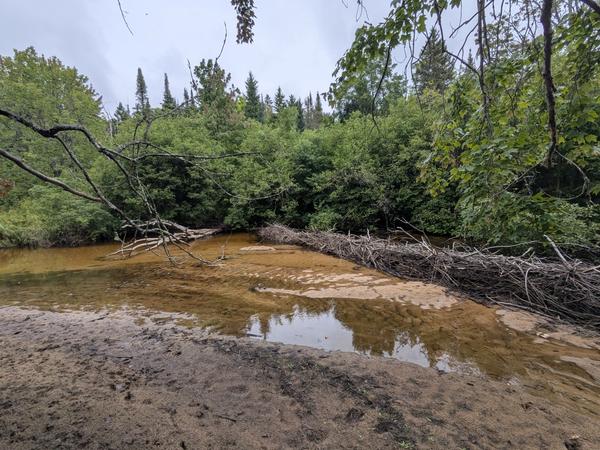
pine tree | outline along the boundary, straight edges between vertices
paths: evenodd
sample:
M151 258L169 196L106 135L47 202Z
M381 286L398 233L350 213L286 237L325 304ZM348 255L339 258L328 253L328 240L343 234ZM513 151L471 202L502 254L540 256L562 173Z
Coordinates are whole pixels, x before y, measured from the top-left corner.
M297 123L297 129L300 131L304 131L305 127L304 113L303 112L302 103L300 99L299 98L296 102L296 106L298 110Z
M165 72L164 77L164 91L163 95L162 108L166 110L171 110L177 107L176 102L170 91L169 82L167 74Z
M269 95L267 93L264 98L264 113L263 111L264 122L267 123L271 121L273 114L273 103Z
M442 93L446 89L454 77L454 67L452 59L445 51L445 45L440 38L435 28L432 30L428 41L421 51L418 61L415 66L415 85L417 92L421 93L426 89L432 89Z
M466 63L467 61L468 66L463 66L462 74L463 73L472 73L470 68L469 67L475 68L476 67L476 63L473 56L471 49L469 49L468 57Z
M304 115L305 127L309 129L313 129L313 114L314 116L313 106L312 93L309 93L309 96L305 99L304 106L304 111L305 109Z
M290 95L288 100L287 107L296 106L297 102L297 100L294 95Z
M282 109L286 106L285 103L285 97L282 91L281 87L278 87L274 100L274 105L275 113L280 113Z
M135 112L145 115L149 112L150 107L148 97L147 88L141 68L138 68L137 74L136 85L136 99Z
M186 87L185 89L184 87L183 94L183 100L186 107L189 106L190 98L189 94Z
M323 119L323 110L319 92L317 92L316 95L314 113L314 122L315 128L319 128L321 126Z
M260 97L260 105L258 121L262 123L266 122L265 121L265 115L266 105L262 95Z
M225 71L216 61L203 59L198 66L194 68L195 81L190 98L190 102L195 102L194 107L200 107L204 112L211 111L222 115L221 119L230 115L235 108L235 97L238 92L236 88L230 85L231 81L231 74Z
M258 94L258 83L251 72L250 72L245 84L246 88L245 103L244 111L247 118L254 119L261 122L261 110L262 110L260 98Z
M126 120L130 118L130 114L128 108L126 109L120 101L115 111L115 115L114 115L117 122L117 123L121 123Z

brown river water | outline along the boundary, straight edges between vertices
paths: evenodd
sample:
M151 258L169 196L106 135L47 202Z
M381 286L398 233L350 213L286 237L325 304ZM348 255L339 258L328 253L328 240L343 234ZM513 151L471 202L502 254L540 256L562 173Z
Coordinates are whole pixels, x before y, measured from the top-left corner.
M437 285L398 279L342 260L292 246L258 244L252 235L234 234L196 242L192 250L206 258L214 258L223 251L226 258L214 266L206 266L189 260L176 266L167 263L162 255L146 254L130 259L106 259L106 255L119 247L112 244L63 249L0 250L0 315L2 305L58 311L96 311L102 314L126 314L134 316L140 325L150 320L156 323L173 322L186 326L207 328L223 334L331 350L355 352L376 357L388 357L447 372L463 372L504 380L508 385L522 385L532 392L592 415L600 414L600 338L593 336L584 336L569 327L553 325L528 314L487 307L449 293Z

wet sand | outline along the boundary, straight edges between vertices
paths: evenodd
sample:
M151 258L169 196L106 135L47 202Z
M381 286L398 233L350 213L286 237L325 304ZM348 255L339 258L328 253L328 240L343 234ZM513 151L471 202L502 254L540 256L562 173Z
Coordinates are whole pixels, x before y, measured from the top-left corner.
M136 325L130 316L118 313L29 311L13 307L0 308L0 448L21 449L76 448L191 448L470 448L561 449L576 434L581 448L596 449L600 443L600 421L530 394L524 388L478 376L447 373L389 359L267 343L245 338L229 338L169 323Z

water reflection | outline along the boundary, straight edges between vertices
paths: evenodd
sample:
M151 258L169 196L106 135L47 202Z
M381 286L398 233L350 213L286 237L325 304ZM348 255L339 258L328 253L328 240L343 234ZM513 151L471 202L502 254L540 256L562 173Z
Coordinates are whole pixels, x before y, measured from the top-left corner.
M334 350L390 357L409 362L425 367L433 367L446 372L458 369L456 365L451 363L451 357L444 353L438 356L430 355L425 345L409 333L397 330L378 339L374 330L368 335L357 334L353 329L345 325L338 319L336 306L331 306L328 310L318 313L311 313L295 305L292 313L284 315L273 315L266 321L256 315L251 318L247 335L269 341L308 346L325 350ZM377 328L377 324L373 324L373 329Z

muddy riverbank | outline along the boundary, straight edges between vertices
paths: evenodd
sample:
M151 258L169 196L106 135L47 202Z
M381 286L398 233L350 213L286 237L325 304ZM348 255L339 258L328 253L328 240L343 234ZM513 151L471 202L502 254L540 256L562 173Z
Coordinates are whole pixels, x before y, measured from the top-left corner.
M487 307L448 293L439 286L395 278L333 257L286 245L261 246L251 235L223 236L194 244L194 250L207 258L218 256L225 246L226 259L211 268L189 262L173 267L151 253L127 261L103 258L115 247L110 245L63 249L13 250L0 253L0 448L143 448L154 445L164 448L366 448L565 448L565 442L595 450L600 442L600 344L598 338L568 327L559 327L530 314Z
M171 324L136 325L130 316L119 314L41 312L5 306L0 312L0 409L0 447L13 449L50 448L287 448L565 448L564 443L576 435L582 448L596 448L600 440L600 421L529 394L523 387L472 375L454 374L388 359L266 343L246 338L227 338Z

